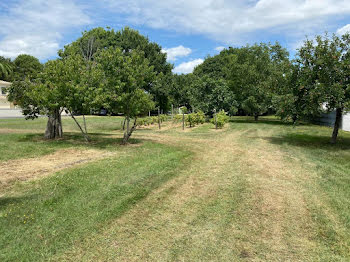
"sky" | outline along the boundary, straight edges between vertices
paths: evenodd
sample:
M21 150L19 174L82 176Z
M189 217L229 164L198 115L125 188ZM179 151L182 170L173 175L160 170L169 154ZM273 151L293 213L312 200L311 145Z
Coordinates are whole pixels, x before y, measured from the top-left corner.
M312 38L316 35L326 32L340 35L350 31L350 0L217 0L75 0L0 0L0 55L14 59L18 55L23 53L32 55L38 58L43 62L57 57L57 51L81 36L81 32L96 27L110 27L118 30L126 26L139 30L141 34L148 36L150 40L161 45L168 58L169 62L174 64L174 73L191 73L194 67L202 63L206 56L213 56L229 46L237 47L248 44L279 41L294 57L297 48L301 46L306 37Z

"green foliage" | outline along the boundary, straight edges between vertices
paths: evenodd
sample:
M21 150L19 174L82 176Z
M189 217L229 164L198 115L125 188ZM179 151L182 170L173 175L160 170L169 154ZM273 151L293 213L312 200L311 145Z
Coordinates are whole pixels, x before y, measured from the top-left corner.
M230 119L228 115L227 117L227 113L223 110L222 110L216 114L216 124L218 128L223 128L224 126L229 120ZM210 122L215 125L215 115L211 120Z
M137 121L137 126L146 126L154 124L158 124L158 116L151 116L153 117L148 117L138 118ZM168 117L167 115L162 114L159 116L159 120L162 122L167 121Z
M295 115L297 112L302 115L314 116L325 110L329 112L336 110L337 114L332 137L332 142L335 143L338 133L338 129L340 125L342 112L350 110L350 81L349 77L350 71L350 35L346 34L341 37L334 35L330 38L327 34L323 37L318 35L315 41L310 40L306 40L303 46L299 49L295 65L297 72L297 77L293 78L285 93L292 98L293 103L288 109L288 115Z
M205 121L205 115L202 111L198 111L200 112L188 114L185 116L185 120L189 127L193 127L199 124L203 124Z
M133 118L143 115L154 108L154 103L152 100L152 96L143 89L146 84L151 83L155 78L155 74L153 70L153 66L150 66L148 60L144 58L143 52L135 50L129 55L125 55L121 49L115 48L109 48L100 52L96 58L97 66L97 75L100 80L99 88L96 91L96 99L97 103L104 107L111 113L123 113L126 117Z
M167 111L170 107L169 94L172 80L170 76L173 66L167 62L165 53L161 52L162 48L157 43L150 42L148 38L142 35L136 30L126 27L119 31L111 30L98 27L89 31L85 31L81 37L72 43L64 47L64 49L59 51L59 56L64 57L74 54L83 54L83 57L88 60L96 60L99 53L99 51L109 49L119 49L126 56L131 56L135 52L142 55L148 62L157 76L157 81L145 82L139 87L150 93L156 103L162 110Z
M175 123L182 122L183 118L183 115L181 114L176 114L174 118L173 119L173 120Z
M288 62L288 53L278 43L274 45L261 44L259 45L248 46L241 48L230 49L232 54L228 68L228 73L229 85L235 94L238 101L240 109L244 111L247 114L255 116L256 118L260 115L265 113L270 109L272 109L272 99L275 91L283 84L284 64Z
M22 81L26 79L28 79L31 81L35 80L42 71L43 70L43 66L38 59L30 55L24 54L20 54L22 55L17 56L15 60L13 61L14 67L14 79L17 80Z
M13 65L13 64L10 59L5 58L1 56L0 57L0 79L6 81L12 81Z

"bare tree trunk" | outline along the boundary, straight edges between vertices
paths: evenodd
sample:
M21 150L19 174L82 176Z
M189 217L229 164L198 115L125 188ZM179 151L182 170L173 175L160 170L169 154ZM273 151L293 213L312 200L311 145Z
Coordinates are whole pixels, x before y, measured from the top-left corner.
M81 126L72 113L70 111L70 114L73 119L81 131L86 141L89 142L89 138L87 134L88 133L84 133L87 131L84 132L83 128ZM85 125L85 129L86 131L86 127Z
M56 109L51 113L53 114L48 115L48 120L45 133L44 136L47 139L51 139L62 138L63 134L61 117L61 113L60 109Z
M130 126L130 118L128 117L126 117L126 121L127 129L125 130L123 139L122 144L124 144L124 145L128 143L128 141L132 134L135 129L136 129L137 125L136 122L137 124L137 118L135 117L133 126L132 127L131 129Z
M335 144L337 139L338 134L340 125L341 125L342 117L342 113L343 109L341 108L337 108L336 111L336 120L335 120L333 132L331 142L333 144Z

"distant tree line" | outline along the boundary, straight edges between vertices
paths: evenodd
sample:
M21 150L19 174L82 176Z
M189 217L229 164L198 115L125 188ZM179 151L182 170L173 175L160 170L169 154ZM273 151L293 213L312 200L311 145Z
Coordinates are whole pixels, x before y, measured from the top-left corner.
M173 65L167 62L166 56L159 45L151 42L137 31L126 27L118 32L108 28L97 28L84 32L80 38L58 51L58 58L42 64L34 57L27 55L20 55L13 61L0 56L0 78L13 82L9 90L9 99L22 107L24 115L28 118L36 118L39 114L48 116L48 120L45 137L51 139L62 137L61 113L65 111L74 119L86 140L89 140L86 126L79 123L75 117L76 114L85 115L102 108L106 109L110 114L123 114L127 122L123 140L125 144L136 127L136 119L156 108L168 113L172 106L177 107L184 106L192 112L203 111L207 116L223 110L231 115L252 115L258 122L259 116L267 114L276 114L286 121L296 122L303 120L309 120L323 112L336 111L336 119L331 142L336 142L342 114L350 109L350 91L349 78L350 62L350 35L336 36L319 36L314 40L307 39L297 53L294 59L290 60L289 53L279 43L271 44L262 43L240 47L231 47L212 57L208 56L202 64L196 67L193 73L185 75L172 74Z

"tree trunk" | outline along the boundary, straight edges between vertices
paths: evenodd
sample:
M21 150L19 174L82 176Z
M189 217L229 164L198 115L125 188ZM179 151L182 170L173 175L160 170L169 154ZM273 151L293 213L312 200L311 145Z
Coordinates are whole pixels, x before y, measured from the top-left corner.
M131 129L130 126L130 118L128 117L126 117L126 130L125 130L123 139L122 144L124 144L124 145L128 143L128 141L136 127L137 118L135 117L133 126L132 127Z
M83 117L84 125L85 132L87 135L87 128L85 116L83 113Z
M81 131L83 135L85 140L87 141L85 142L89 142L90 141L86 131L86 124L85 127L85 133L83 129L77 120L71 112L70 111L71 116ZM85 125L85 122L84 123Z
M257 121L258 121L259 115L257 114L254 115L254 120Z
M341 125L342 117L342 113L343 109L341 108L337 108L336 111L336 120L335 120L333 132L331 142L333 144L335 144L337 139L338 134L340 125Z
M63 134L62 127L61 114L60 109L56 109L51 113L53 114L48 115L48 120L44 137L47 139L51 139L62 138Z
M125 130L126 118L125 118L123 122L122 128L123 132Z

